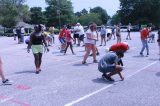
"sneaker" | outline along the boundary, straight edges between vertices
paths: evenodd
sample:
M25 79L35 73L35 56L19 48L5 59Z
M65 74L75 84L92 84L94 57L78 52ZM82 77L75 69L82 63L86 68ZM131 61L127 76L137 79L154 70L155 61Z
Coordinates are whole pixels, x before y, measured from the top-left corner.
M2 81L3 84L8 84L13 82L7 79L3 80L5 81Z
M36 71L36 74L39 74L40 72L41 71Z
M143 53L141 53L139 54L143 56Z
M102 77L104 80L110 81L114 81L115 80L105 74L103 74Z
M96 60L92 61L95 63L98 63L98 61Z
M82 61L82 64L86 64L86 61Z
M99 55L99 52L97 52L96 55Z
M91 56L93 56L93 54L88 55Z

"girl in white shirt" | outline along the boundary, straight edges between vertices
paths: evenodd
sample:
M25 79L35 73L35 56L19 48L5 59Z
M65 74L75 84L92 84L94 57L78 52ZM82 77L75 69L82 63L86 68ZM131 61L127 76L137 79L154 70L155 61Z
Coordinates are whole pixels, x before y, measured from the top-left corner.
M84 40L86 51L85 55L84 56L84 60L83 58L82 64L86 64L86 61L92 49L93 57L93 62L96 63L97 63L96 56L96 40L98 40L98 38L96 30L96 24L95 23L91 23L88 30L86 32L86 36Z

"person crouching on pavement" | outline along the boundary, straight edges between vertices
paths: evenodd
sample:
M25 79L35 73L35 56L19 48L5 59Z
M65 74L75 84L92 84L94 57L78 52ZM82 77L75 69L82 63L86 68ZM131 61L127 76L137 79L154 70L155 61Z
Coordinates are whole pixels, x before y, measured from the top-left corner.
M118 65L118 60L122 58L124 55L123 51L118 51L116 52L109 52L103 57L101 59L98 64L98 69L102 74L103 72L102 77L103 78L106 80L113 81L115 80L110 77L116 74L118 74L123 82L124 78L121 73L123 69L122 66Z

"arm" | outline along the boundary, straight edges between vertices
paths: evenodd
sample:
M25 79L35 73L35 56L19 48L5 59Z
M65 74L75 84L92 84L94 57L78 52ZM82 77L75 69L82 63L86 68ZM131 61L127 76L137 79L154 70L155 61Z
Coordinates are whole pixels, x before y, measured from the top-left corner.
M30 36L29 44L28 45L27 50L29 54L30 50L30 49L32 45L33 39L33 32Z

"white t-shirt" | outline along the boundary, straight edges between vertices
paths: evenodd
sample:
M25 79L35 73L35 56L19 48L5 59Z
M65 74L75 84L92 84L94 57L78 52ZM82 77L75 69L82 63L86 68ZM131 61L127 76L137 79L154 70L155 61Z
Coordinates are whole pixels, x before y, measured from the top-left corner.
M75 26L74 28L75 34L79 34L78 30L79 30L78 26Z
M86 36L84 39L84 43L95 44L96 44L97 32L95 31L92 32L89 28L86 32L85 36ZM88 34L92 36L91 37L94 39L89 39L87 36Z
M17 34L15 27L13 30L13 34Z
M23 28L21 28L21 34L25 34L25 29Z
M76 27L78 28L78 32L79 36L84 35L84 30L83 26L79 25L81 26Z

